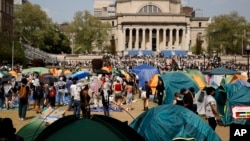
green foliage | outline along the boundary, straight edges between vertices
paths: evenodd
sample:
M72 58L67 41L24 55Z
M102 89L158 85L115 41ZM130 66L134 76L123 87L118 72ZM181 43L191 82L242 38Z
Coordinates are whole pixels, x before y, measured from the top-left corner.
M6 43L2 43L1 41L0 45L1 49L0 56L1 56L0 58L0 62L2 63L4 62L6 64L12 64L12 46L14 50L14 64L20 64L24 65L26 64L26 60L23 48L21 46L18 42L14 42L14 47L13 44L10 42Z
M58 54L63 52L64 53L70 53L71 49L69 45L69 41L67 37L62 33L59 30L57 24L54 24L50 18L48 18L47 14L42 10L41 9L39 5L32 5L31 3L27 3L20 6L15 12L15 32L20 36L22 43L28 44L34 47L40 48L41 49L47 52L52 53Z
M87 11L81 12L83 11L78 11L75 15L73 22L70 25L68 29L69 34L70 33L74 33L75 35L74 42L75 46L73 50L74 50L74 53L80 53L91 52L94 48L95 47L99 45L100 46L104 47L104 43L108 41L109 41L109 30L111 29L111 25L108 23L103 23L97 18L93 16Z
M237 12L231 12L230 14L226 15L220 15L213 18L212 23L208 26L207 31L207 39L209 42L208 49L208 53L211 54L214 50L218 53L235 54L241 54L242 46L242 42L243 36L244 31L246 30L249 25L244 17L240 16L239 16Z

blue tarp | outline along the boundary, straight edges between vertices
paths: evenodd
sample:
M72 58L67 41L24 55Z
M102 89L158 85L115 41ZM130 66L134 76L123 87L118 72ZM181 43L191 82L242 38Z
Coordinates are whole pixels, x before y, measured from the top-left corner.
M144 137L146 141L171 141L176 138L193 138L197 141L221 141L220 137L212 129L205 121L193 112L182 106L170 104L166 105L163 105L155 107L143 113L136 118L130 125L133 129L137 131L140 135Z
M152 50L142 50L142 54L145 55L152 55Z
M161 52L165 58L168 57L169 58L173 56L186 56L187 54L185 50L162 50Z
M149 81L155 74L160 74L160 71L156 68L152 66L150 66L146 64L143 64L132 68L131 72L136 73L134 74L138 75L139 79L139 87L143 87L145 85L145 81Z
M131 55L138 55L139 54L139 50L128 50L128 54Z
M194 80L188 73L181 71L176 71L172 72L169 72L164 74L160 76L164 83L165 88L166 92L166 96L164 100L163 101L164 104L168 104L173 103L174 98L174 94L177 92L180 92L180 89L184 88L189 89L191 87L193 87L195 90L195 92L198 92L199 88L197 84Z
M216 89L215 98L217 102L217 108L220 114L223 115L222 120L223 124L226 125L230 125L233 123L238 124L242 124L242 125L246 124L250 125L249 120L245 119L234 119L232 115L232 107L237 106L241 107L244 106L250 106L250 88L245 84L240 84L243 83L238 81L235 83L222 85Z

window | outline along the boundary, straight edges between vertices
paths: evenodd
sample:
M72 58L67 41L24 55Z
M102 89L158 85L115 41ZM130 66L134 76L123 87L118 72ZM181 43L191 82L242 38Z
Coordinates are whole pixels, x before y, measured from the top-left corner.
M162 11L160 10L161 9L156 6L152 5L148 5L144 6L144 7L140 9L138 13L162 13Z
M199 22L199 27L202 27L202 22Z

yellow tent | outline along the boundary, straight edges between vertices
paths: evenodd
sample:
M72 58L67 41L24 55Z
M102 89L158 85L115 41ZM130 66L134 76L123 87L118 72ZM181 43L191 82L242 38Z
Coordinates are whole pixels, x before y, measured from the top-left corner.
M10 74L16 78L18 77L18 73L15 71L9 71Z
M193 74L192 77L194 79L198 86L200 90L204 89L206 85L206 81L205 83L202 78L200 76Z

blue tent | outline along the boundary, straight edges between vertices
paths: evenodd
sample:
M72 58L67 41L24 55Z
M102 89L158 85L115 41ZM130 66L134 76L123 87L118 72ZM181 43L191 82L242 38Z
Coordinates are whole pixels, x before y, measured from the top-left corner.
M188 73L181 71L175 71L173 72L169 72L164 74L160 76L162 79L163 80L166 92L166 96L163 102L164 104L168 104L173 103L174 98L174 94L177 92L180 92L180 89L184 88L189 89L191 87L193 87L195 90L195 92L198 92L199 88L197 84L194 80Z
M144 137L146 141L171 141L177 138L193 139L199 141L221 141L220 138L204 120L194 113L186 108L182 106L170 104L166 104L168 105L163 105L155 107L143 113L136 118L130 125L133 129L137 131L140 135Z
M149 81L155 74L160 74L160 71L156 68L152 66L150 66L146 64L143 64L132 68L132 73L136 73L134 74L138 75L139 79L139 87L143 87L145 85L145 81Z
M245 124L250 125L250 121L245 118L246 119L237 119L233 118L232 107L239 106L239 107L246 106L250 106L250 89L249 84L246 84L246 82L240 82L240 80L238 80L231 84L226 84L219 86L216 90L215 94L215 98L217 102L217 108L219 112L223 117L222 116L222 121L224 125L231 125L232 123L236 124L240 124L244 125Z

